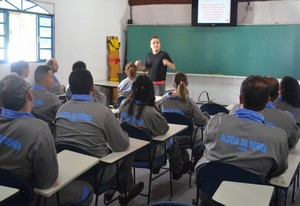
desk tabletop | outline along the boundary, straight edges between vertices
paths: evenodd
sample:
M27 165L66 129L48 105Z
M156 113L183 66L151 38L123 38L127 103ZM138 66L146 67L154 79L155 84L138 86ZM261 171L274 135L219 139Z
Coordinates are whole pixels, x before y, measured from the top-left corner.
M113 152L110 154L100 159L101 162L109 163L110 164L115 162L132 153L145 146L149 144L149 142L147 141L137 139L133 138L129 138L130 142L129 148L125 151L119 152Z
M11 196L15 194L19 191L19 189L8 187L0 185L0 202L1 202Z
M119 82L112 81L108 81L104 80L105 81L97 81L93 83L98 86L111 87L115 87L113 88L118 87L119 83Z
M34 188L35 193L37 193L37 194L45 197L49 197L58 191L65 186L92 167L99 163L99 158L94 157L74 152L67 150L63 150L63 151L57 154L59 170L58 177L55 184L49 188L45 189L40 189Z
M165 141L178 133L188 127L187 126L187 125L171 124L169 122L168 126L169 124L169 129L167 133L163 135L156 136L153 140L162 142Z
M288 188L290 185L295 173L300 161L300 156L291 154L289 154L288 159L288 167L286 171L282 174L276 177L273 177L270 181L269 183L272 185L281 187L286 188Z
M274 187L272 187L274 186L243 183L227 181L223 181L213 196L213 200L214 200L225 205L236 206L242 206L240 205L247 206L268 206L270 202L273 193Z

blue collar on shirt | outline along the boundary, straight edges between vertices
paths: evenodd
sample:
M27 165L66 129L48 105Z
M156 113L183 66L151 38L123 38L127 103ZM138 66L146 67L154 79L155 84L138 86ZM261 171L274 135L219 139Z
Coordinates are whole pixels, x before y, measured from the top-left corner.
M15 119L23 117L24 118L34 118L34 117L31 113L25 112L21 112L8 109L4 108L2 108L1 116L6 118L9 119Z
M177 96L171 96L172 92L168 92L170 93L166 93L166 97L170 99L177 100L179 100L179 97Z
M35 85L33 88L33 90L46 90L46 87L45 87L41 85Z
M275 109L275 103L270 101L266 104L265 108Z
M133 103L137 105L143 105L143 102L140 100L134 100Z
M235 111L234 115L239 118L253 121L258 122L264 123L264 116L261 114L252 110L240 108L239 108Z
M94 98L92 96L88 95L76 94L72 94L72 100L79 101L94 101Z

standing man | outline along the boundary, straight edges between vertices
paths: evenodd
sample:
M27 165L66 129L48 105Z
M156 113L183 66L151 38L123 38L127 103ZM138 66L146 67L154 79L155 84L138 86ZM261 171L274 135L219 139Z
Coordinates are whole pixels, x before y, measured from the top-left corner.
M165 85L167 69L168 67L173 70L175 70L175 66L176 67L168 53L160 50L161 46L159 38L155 36L151 38L150 43L150 47L153 51L147 55L146 58L145 64L143 67L141 60L136 60L135 64L141 71L146 72L148 71L148 75L153 82L155 91L155 95L159 96L163 96L165 94L166 90L166 85Z
M51 89L50 87L50 91L51 91L57 95L61 95L64 94L66 89L64 85L61 85L57 78L56 79L55 74L58 70L59 66L56 60L57 59L51 58L46 61L46 65L50 67L53 74L52 79L53 79Z

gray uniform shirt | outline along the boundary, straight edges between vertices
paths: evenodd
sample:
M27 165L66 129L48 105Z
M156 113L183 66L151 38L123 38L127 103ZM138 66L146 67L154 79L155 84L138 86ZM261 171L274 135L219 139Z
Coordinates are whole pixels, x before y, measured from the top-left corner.
M124 96L128 97L129 94L131 90L132 82L133 84L133 79L130 79L128 76L126 79L122 80L118 86L118 95L120 96Z
M58 165L55 147L54 144L54 139L47 124L43 121L35 118L28 118L6 119L0 117L0 168L11 171L23 179L31 185L40 188L47 188L53 185L58 176Z
M282 174L287 168L287 159L289 152L288 147L287 134L282 129L266 125L262 123L244 119L223 113L219 113L210 119L204 132L204 139L205 151L203 156L198 163L196 167L206 162L215 161L219 161L231 164L259 175L266 176L269 174L272 176L276 176Z
M55 117L56 114L59 108L62 104L58 97L56 95L45 88L40 86L39 87L35 86L32 91L33 96L34 98L34 102L32 110L32 113L36 114L43 118L44 121L50 122L54 121Z
M117 119L111 111L110 109L105 106L93 101L77 101L71 100L61 106L56 115L56 133L58 142L65 142L75 144L83 147L87 149L98 157L103 157L110 153L109 145L113 151L123 151L127 149L129 145L129 138L126 132L123 131Z
M296 119L296 123L299 124L300 122L300 106L299 108L291 106L291 105L283 101L279 98L280 99L275 100L275 108L285 111L286 111L290 112L295 119Z
M265 119L265 123L283 129L287 134L289 149L294 148L297 143L299 139L299 132L300 132L295 120L292 115L288 112L286 111L282 111L278 109L265 108L263 114Z
M57 78L56 78L54 74L53 73L52 80L52 84L50 90L51 91L57 95L61 95L64 94L63 88L62 88L60 83Z
M137 118L137 110L138 106L136 104L134 107L133 115L128 115L129 104L128 104L124 106L124 101L123 101L120 107L120 112L119 114L121 122L126 122L131 125L150 133L152 137L165 134L169 129L169 128L168 124L166 120L154 107L146 106L145 106L140 118ZM155 155L156 157L164 153L163 143L156 149L156 153Z
M159 109L164 113L164 112L177 113L185 116L192 122L197 125L205 125L205 124L209 118L202 113L199 107L191 98L187 98L186 102L180 101L181 100L177 97L171 97L169 92L168 94L164 95L160 102L158 104ZM190 142L190 137L186 136L188 137L181 137L176 140L180 143Z

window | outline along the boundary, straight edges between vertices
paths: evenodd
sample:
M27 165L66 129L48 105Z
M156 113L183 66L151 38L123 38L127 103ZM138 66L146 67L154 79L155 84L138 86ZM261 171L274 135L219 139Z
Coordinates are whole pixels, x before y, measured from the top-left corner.
M20 60L25 60L31 62L39 62L44 61L49 58L53 57L54 41L54 33L53 24L54 16L40 6L30 1L24 0L2 0L0 3L0 62L5 63Z

